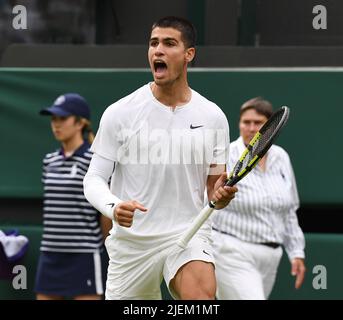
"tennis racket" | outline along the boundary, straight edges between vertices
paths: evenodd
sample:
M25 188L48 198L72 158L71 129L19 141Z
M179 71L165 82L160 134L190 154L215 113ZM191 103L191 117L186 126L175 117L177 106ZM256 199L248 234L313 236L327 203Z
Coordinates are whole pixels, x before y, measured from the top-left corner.
M273 113L273 114L255 135L252 139L229 175L225 184L225 186L233 186L249 173L257 164L262 157L264 156L275 140L283 126L286 124L289 116L289 108L285 106ZM194 220L178 241L177 245L182 248L185 248L190 240L212 213L214 211L216 203L215 201L210 201Z

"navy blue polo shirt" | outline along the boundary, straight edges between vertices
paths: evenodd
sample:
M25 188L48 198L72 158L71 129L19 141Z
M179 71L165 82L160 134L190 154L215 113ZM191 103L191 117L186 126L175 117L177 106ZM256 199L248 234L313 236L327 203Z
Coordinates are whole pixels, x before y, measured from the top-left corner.
M89 204L84 195L83 188L83 179L88 169L92 154L89 150L90 145L85 141L71 156L65 157L62 149L46 155L43 161L43 173L42 180L44 188L43 221L44 226L43 237L40 250L51 252L95 252L102 244L102 235L100 225L100 213Z

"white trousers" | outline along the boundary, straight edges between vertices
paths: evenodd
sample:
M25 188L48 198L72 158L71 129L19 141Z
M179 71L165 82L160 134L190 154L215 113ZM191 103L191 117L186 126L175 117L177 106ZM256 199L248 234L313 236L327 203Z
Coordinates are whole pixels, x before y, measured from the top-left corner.
M213 252L215 260L216 269L215 269L217 281L217 299L222 300L263 300L268 299L273 287L275 280L279 263L282 256L282 247L272 248L264 245L245 242L229 235L213 231Z

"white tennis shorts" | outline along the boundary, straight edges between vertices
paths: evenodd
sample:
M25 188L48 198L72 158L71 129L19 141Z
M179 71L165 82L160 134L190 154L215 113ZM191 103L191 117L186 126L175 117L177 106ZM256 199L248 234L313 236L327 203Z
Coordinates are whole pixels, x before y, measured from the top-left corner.
M110 258L106 286L105 296L107 300L158 300L162 299L160 288L163 278L164 278L170 293L175 300L179 297L169 287L170 281L173 279L180 267L193 260L197 260L214 263L211 245L209 239L202 236L195 235L188 245L184 250L179 249L176 253L170 254L171 250L175 245L175 240L164 243L158 246L148 247L125 240L115 238L111 236L107 237L105 244Z

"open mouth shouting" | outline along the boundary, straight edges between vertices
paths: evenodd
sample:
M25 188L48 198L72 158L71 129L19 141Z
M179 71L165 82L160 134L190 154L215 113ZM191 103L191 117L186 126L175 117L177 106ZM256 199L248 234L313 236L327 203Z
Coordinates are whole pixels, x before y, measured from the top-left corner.
M160 78L164 77L167 71L167 64L162 60L158 59L154 61L153 64L155 75L156 78Z

